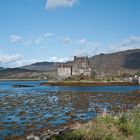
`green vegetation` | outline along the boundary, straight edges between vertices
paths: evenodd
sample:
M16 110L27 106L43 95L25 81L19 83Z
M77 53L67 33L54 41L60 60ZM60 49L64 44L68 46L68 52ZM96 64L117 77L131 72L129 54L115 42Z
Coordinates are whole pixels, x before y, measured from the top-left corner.
M120 78L116 77L111 77L97 78L81 77L82 76L80 76L76 76L72 77L69 77L62 80L60 81L65 82L77 82L75 81L80 82L118 82L123 81L122 78L118 77Z
M81 124L79 128L72 131L59 136L52 136L50 140L140 140L140 106L138 106L133 109L133 110L123 113L119 114L116 116L107 115L105 116L100 116L98 117L94 120L85 124Z
M136 75L140 76L140 71L136 71L138 72L134 75Z

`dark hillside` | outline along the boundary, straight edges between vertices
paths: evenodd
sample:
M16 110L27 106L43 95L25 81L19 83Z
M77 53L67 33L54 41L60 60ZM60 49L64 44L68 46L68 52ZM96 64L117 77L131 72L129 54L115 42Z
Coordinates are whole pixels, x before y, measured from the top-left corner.
M140 49L134 49L136 50L131 50L119 52L108 54L102 54L94 56L90 58L89 57L90 65L93 68L91 69L100 73L101 72L105 73L109 73L113 75L125 73L134 73L140 70Z
M23 69L31 70L44 71L52 71L57 69L57 67L58 63L52 62L39 62L29 65L21 67Z

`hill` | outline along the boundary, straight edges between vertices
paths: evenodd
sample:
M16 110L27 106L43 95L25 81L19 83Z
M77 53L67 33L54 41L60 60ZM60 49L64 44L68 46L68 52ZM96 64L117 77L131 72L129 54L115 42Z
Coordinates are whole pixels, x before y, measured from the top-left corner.
M18 68L6 68L8 69L1 70L0 73L0 79L50 79L56 77L56 72L52 71L48 72L50 71L47 72L34 70L30 70Z
M39 62L29 65L21 67L19 68L23 69L30 70L45 71L52 71L56 70L59 63L60 62L49 62L45 61L47 62Z
M139 71L140 71L140 49L133 49L135 50L131 50L123 51L114 53L106 54L102 54L104 53L89 58L91 69L96 72L98 76L99 75L103 74L110 75L117 75L130 74L135 73Z
M0 71L5 69L6 68L0 67Z
M89 58L90 66L92 69L92 71L97 73L97 75L105 74L108 75L120 75L130 73L135 73L139 71L140 71L140 49L133 49L135 50L130 50L118 52L107 54L103 54L103 53ZM20 68L28 70L47 71L57 71L57 68L59 64L62 64L58 62L39 62L37 63L36 63L22 67ZM71 64L74 62L72 61L70 61L65 63L69 64Z
M92 69L93 73L94 73L98 76L109 76L114 75L112 76L128 75L138 73L140 73L140 49L133 49L135 50L130 50L113 53L107 54L103 54L103 53L89 58L90 66ZM17 68L11 68L5 69L1 67L0 68L0 78L3 79L35 79L42 79L56 78L57 74L57 68L59 64L62 64L59 62L49 62L45 61L47 62L40 62L25 66ZM71 64L74 62L72 61L68 61L70 62L66 62L66 64Z

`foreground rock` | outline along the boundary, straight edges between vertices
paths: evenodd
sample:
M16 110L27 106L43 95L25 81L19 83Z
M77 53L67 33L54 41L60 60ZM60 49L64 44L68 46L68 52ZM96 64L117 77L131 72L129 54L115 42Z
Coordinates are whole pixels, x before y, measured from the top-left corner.
M37 135L32 133L32 134L27 135L25 139L26 140L51 140L49 139L53 136L59 136L64 135L64 134L72 131L72 129L67 127L65 127L63 128L58 130L54 130L52 131L48 130L47 132L38 133Z

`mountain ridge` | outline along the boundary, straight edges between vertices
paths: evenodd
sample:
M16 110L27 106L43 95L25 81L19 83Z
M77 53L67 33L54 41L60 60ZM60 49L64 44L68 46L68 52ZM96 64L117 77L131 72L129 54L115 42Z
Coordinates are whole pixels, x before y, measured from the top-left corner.
M92 68L92 72L95 73L96 73L97 77L99 75L116 76L122 75L125 74L134 74L138 72L140 72L140 49L132 49L134 50L129 50L117 52L110 53L106 54L102 53L98 55L93 56L88 58L89 59L90 67ZM43 62L39 62L24 66L16 68L10 68L4 69L3 67L0 71L0 78L37 78L56 77L57 75L57 68L59 64L63 64L64 63L56 62L49 62L45 61ZM72 61L67 61L69 62L65 62L65 64L71 64L74 62Z
M97 71L100 73L101 72L107 73L111 73L113 75L119 75L125 73L134 73L140 70L140 49L132 49L134 50L129 50L117 52L107 54L103 54L103 53L89 58L91 69Z

